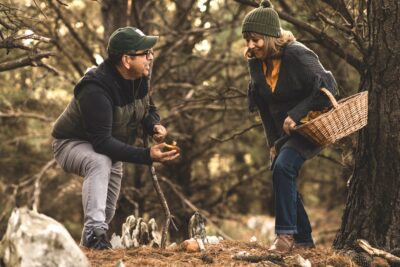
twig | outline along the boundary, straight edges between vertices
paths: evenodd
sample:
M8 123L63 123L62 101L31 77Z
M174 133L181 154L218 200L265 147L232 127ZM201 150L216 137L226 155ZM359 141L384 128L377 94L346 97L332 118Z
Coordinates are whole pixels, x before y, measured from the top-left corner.
M3 63L0 64L0 72L5 71L6 71L30 65L34 66L38 64L36 62L41 60L42 58L46 58L55 54L52 52L40 52L31 56L27 56L19 59Z
M59 7L55 5L52 1L53 0L48 0L49 4L54 10L57 14L57 15L61 20L67 28L71 34L71 35L76 41L80 46L91 62L93 64L97 66L98 65L95 58L94 59L93 53L89 47L84 41L78 34L72 26L67 20L65 16L62 13ZM61 2L61 1L57 0L57 2L63 5L67 5Z
M152 176L153 185L160 199L164 212L164 214L166 218L166 220L163 226L162 233L161 244L161 248L165 248L168 231L170 223L174 226L175 230L178 230L175 224L173 219L174 219L170 212L167 202L160 186L158 182L158 180L157 176L155 172L155 168L152 164L149 168Z
M375 248L370 245L368 241L361 239L357 239L356 243L359 246L372 256L377 256L382 257L394 263L400 263L400 258L388 252Z
M337 160L332 157L327 156L322 154L320 154L316 157L322 158L328 160L329 160L329 161L344 167L345 166L347 166L341 161Z
M163 225L161 242L160 247L163 249L165 249L169 227L171 222L175 229L176 230L178 230L174 221L174 217L171 214L166 200L162 190L158 182L158 178L155 171L153 164L152 163L149 167L149 171L150 171L152 177L153 187L154 187L162 205L166 219L165 218L165 222ZM144 130L143 135L143 143L144 147L148 148L148 137L146 132ZM151 84L150 84L152 73L152 69L153 65L151 63L150 68L150 70L148 78L148 87L151 88Z
M35 178L34 188L33 201L32 209L36 212L38 212L38 210L40 203L40 191L41 193L40 187L40 183L41 179L47 170L51 168L56 162L55 159L53 159L46 163L46 164L40 171L39 173L34 176Z
M34 3L37 8L46 19L48 19L48 18L41 8L40 7L35 0L33 0Z
M235 133L231 136L227 138L223 139L218 138L214 137L210 137L211 139L222 143L222 142L226 142L231 140L238 136L239 136L245 133L254 128L261 126L261 123L256 123L240 131Z
M33 113L23 112L17 111L19 112L4 113L0 111L0 118L17 118L21 117L30 118L36 119L49 122L53 122L54 120L55 119L51 118L41 115Z

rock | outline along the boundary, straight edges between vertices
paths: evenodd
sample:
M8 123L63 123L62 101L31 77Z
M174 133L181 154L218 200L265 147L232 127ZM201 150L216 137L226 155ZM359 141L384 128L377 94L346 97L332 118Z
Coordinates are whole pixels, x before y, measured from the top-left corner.
M270 261L262 261L258 263L257 263L256 267L278 267L281 266Z
M171 244L166 248L169 250L174 250L178 247L176 243L175 242Z
M66 229L58 222L51 218L25 208L20 208L13 211L8 223L6 232L0 244L0 257L3 261L5 267L37 267L56 266L60 267L67 266L76 266L83 267L90 266L87 258L72 238Z
M251 254L249 252L245 251L239 251L238 254L237 252L235 256L241 257L245 256L249 256Z
M311 263L308 259L304 259L303 257L298 254L294 255L296 256L291 256L285 257L285 263L290 266L303 267L311 267Z
M125 267L125 265L121 259L116 263L115 267Z
M254 236L253 235L250 239L250 243L254 243L257 242L257 238Z
M214 262L213 257L209 255L204 254L204 255L201 256L201 260L206 264L210 264Z
M220 240L217 236L207 236L206 239L206 243L209 244L219 244Z
M182 243L182 247L185 251L190 252L196 252L200 251L200 247L196 240L192 238L187 240L186 240Z

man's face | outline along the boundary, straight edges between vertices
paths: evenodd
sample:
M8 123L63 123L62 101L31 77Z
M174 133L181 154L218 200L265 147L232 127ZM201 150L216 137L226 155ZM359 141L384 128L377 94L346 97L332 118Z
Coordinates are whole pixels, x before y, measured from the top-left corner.
M139 50L134 53L129 53L125 55L128 57L129 69L127 70L130 75L135 78L139 78L144 76L148 76L150 73L150 67L152 62L154 58L152 50Z

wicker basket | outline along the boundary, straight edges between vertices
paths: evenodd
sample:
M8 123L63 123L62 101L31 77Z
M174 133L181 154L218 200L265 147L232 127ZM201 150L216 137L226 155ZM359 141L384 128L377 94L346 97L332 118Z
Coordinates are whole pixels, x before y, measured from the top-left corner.
M362 92L341 100L337 102L332 94L325 87L320 89L328 96L333 106L333 108L327 112L322 114L316 118L304 124L297 126L294 131L304 136L317 145L325 145L332 144L336 141L358 130L367 125L368 111L368 92Z

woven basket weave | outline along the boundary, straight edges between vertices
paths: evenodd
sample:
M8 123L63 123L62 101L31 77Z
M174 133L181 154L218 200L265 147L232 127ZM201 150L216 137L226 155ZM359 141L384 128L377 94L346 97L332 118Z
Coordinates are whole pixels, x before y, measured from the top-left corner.
M337 102L333 95L326 88L321 88L321 91L325 93L331 101L333 108L327 112L322 114L316 118L304 124L298 126L293 130L304 136L315 144L324 146L325 145L332 144L336 141L358 130L367 125L368 111L368 92L362 92L341 100Z

